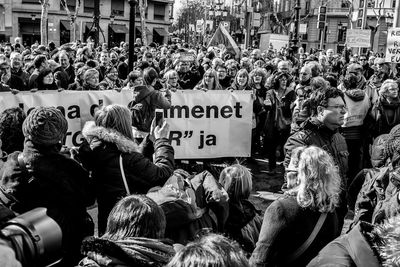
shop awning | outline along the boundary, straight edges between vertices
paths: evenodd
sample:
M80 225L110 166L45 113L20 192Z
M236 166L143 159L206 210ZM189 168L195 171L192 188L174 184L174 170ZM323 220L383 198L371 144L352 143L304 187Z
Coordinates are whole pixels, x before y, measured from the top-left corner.
M130 32L129 31L128 28L124 25L113 24L109 24L110 28L115 32L113 33L121 33L125 34Z
M64 30L68 30L69 32L70 28L70 22L65 20L61 20L60 22L60 26L61 25L66 29Z
M141 32L141 28L142 27L138 26L136 27L136 31L140 33L141 35L142 30ZM146 35L152 35L152 34L148 29L147 27L146 29Z
M167 36L169 35L167 31L163 28L155 28L153 29L158 35L163 36Z

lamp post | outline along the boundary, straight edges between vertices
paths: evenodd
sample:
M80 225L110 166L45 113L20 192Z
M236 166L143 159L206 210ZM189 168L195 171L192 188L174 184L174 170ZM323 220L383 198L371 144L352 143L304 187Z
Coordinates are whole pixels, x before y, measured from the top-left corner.
M34 22L36 18L36 14L31 14L32 24L32 34L31 45L33 44L34 40L34 32L35 24Z
M128 0L128 2L130 5L130 12L129 31L129 57L128 62L129 72L133 70L134 60L134 52L135 34L136 30L135 28L136 10L137 0Z
M109 45L109 47L114 47L114 39L113 30L111 26L110 36ZM110 16L110 24L112 25L114 24L115 16L113 13Z
M295 10L294 29L293 28L292 49L294 54L298 54L297 53L299 47L298 42L299 44L299 31L300 15L300 11L301 7L300 0L296 0L296 4L294 8Z

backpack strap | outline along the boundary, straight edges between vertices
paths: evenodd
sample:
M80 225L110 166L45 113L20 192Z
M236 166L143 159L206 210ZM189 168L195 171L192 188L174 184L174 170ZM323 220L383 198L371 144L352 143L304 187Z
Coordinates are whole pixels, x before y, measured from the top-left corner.
M124 170L123 165L122 153L119 157L119 162L121 174L124 185L126 192L126 194L127 196L131 194L128 186Z
M287 257L286 263L291 263L300 257L309 247L315 239L327 217L327 213L321 213L321 214L312 232L305 242L295 251Z

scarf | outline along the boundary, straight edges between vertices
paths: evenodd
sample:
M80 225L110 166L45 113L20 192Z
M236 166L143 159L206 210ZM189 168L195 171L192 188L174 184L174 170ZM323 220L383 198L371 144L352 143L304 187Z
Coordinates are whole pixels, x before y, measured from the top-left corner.
M91 237L83 241L82 251L87 257L81 261L80 266L114 266L117 264L129 266L147 265L150 266L162 266L166 265L175 253L172 245L159 240L141 237L133 237L115 241L104 238L99 238Z

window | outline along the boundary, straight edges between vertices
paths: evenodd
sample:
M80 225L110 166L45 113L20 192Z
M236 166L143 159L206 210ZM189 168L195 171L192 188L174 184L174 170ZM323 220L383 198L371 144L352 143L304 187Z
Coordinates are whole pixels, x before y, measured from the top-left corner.
M94 0L84 0L84 12L87 13L94 13Z
M22 0L22 3L33 4L40 4L38 0Z
M367 4L368 7L371 8L375 7L375 1L373 0L369 0Z
M154 3L154 20L165 20L165 5L159 4Z
M69 11L71 12L75 11L76 1L76 0L62 0L63 2L65 1L67 4ZM60 2L60 10L64 10L64 8L62 4Z
M310 11L310 1L306 1L305 4L305 14L308 14Z
M350 7L350 3L346 0L342 0L341 7L342 8L349 8Z
M117 16L124 16L124 0L112 0L111 5L111 13Z
M395 8L396 7L396 3L397 1L396 0L392 0L392 8Z

